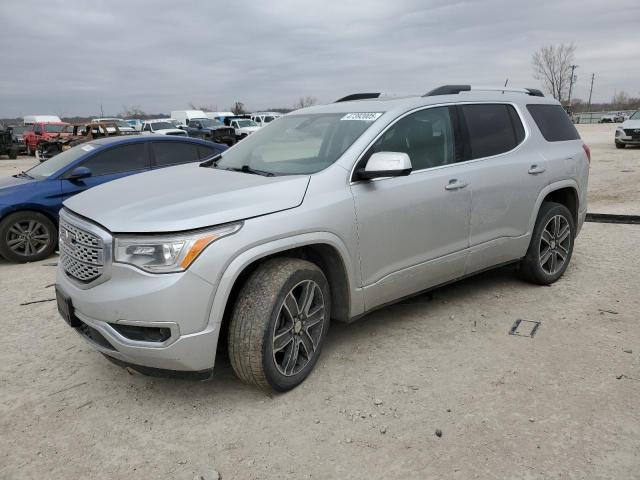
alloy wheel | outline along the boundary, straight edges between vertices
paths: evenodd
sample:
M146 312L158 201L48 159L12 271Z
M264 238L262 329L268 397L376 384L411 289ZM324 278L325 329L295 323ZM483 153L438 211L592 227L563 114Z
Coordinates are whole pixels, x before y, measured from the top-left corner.
M23 220L13 224L8 230L6 241L9 249L18 255L25 257L29 257L40 253L46 249L51 241L51 237L47 228L40 222L36 220Z
M292 376L298 374L309 362L313 357L319 345L324 328L326 308L324 298L321 289L317 283L311 280L306 280L299 283L291 289L285 297L279 310L272 333L273 359L276 367L280 373L286 376Z
M539 264L542 270L549 275L553 275L562 269L569 255L571 244L571 229L568 221L563 215L555 215L546 224L542 232L539 248Z

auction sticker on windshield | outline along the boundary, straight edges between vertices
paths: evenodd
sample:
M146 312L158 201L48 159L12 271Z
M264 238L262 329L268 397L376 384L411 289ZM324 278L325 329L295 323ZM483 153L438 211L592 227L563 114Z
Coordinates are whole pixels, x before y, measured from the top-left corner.
M359 113L349 113L343 116L340 120L354 120L361 121L372 122L378 119L384 113L380 112L363 112Z

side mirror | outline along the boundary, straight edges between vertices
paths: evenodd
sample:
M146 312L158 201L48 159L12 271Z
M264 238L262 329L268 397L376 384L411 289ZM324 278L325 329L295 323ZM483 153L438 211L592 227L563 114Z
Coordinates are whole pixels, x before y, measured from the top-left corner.
M378 152L371 155L365 167L358 169L356 173L360 179L370 180L375 178L405 176L409 175L412 170L412 166L408 154L401 152Z
M86 178L91 177L92 174L90 169L86 167L80 166L79 166L72 171L68 178L70 180L78 180Z

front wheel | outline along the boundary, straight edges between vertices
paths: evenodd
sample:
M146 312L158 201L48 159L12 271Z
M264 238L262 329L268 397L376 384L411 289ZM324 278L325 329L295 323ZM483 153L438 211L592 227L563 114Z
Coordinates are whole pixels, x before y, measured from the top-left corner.
M0 253L6 260L17 263L23 263L41 260L51 255L55 248L57 241L57 229L51 220L38 212L16 212L6 217L0 224Z
M568 209L563 205L553 202L545 202L541 206L528 250L521 262L521 272L524 279L533 283L544 285L550 285L559 279L564 273L571 259L576 231L573 217Z
M624 149L626 145L625 144L616 142L615 145L617 149Z
M229 355L233 369L241 380L267 390L286 391L296 387L310 374L316 363L329 327L331 302L328 283L321 269L311 262L290 258L276 258L265 262L252 273L242 288L234 308L228 335Z

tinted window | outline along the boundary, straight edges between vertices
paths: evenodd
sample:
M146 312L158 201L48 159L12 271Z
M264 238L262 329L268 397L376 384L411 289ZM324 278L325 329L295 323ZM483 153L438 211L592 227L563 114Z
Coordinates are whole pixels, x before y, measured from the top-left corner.
M201 159L215 155L216 155L221 152L218 149L211 147L200 145L198 145L198 150L199 154L198 155L199 159Z
M136 143L134 144L119 146L97 154L82 164L91 170L93 176L112 174L117 173L147 169L148 165L144 143Z
M575 140L580 138L578 133L564 109L559 105L550 105L532 104L526 106L545 139L550 142L571 140Z
M512 106L501 104L479 104L475 105L462 105L461 107L468 134L470 147L470 159L482 158L503 153L513 149L524 137L524 130L519 118Z
M392 152L403 152L409 155L414 171L455 162L455 144L450 109L446 107L438 107L423 110L403 118L388 129L376 142L372 148L371 153L387 151Z
M164 166L184 163L196 161L199 159L197 145L189 143L175 142L153 142L152 146L154 154L156 166Z

